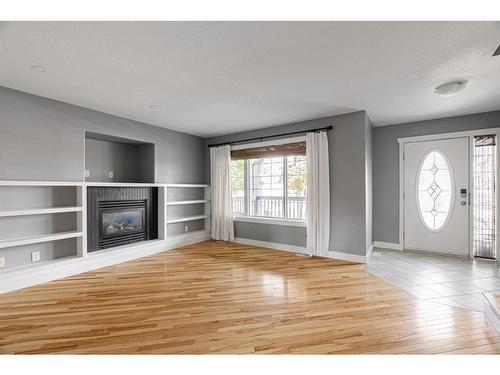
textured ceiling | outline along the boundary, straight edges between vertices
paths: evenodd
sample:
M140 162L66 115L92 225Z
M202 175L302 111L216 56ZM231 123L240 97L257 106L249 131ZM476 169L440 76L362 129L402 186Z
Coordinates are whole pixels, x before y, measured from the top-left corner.
M500 109L500 57L491 57L500 42L500 22L2 22L0 26L0 85L159 126L203 136L219 135L366 109L375 126ZM437 97L432 89L440 83L463 78L471 82L465 90L450 98ZM38 73L30 69L31 64L43 66L48 72ZM150 108L151 104L160 106L155 110Z

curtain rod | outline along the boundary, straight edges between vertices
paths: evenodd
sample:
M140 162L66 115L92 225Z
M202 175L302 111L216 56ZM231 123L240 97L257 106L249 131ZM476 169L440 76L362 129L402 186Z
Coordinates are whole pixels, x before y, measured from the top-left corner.
M225 145L229 145L238 143L254 141L258 140L262 142L265 139L273 138L291 135L307 133L307 132L311 132L328 131L333 129L333 125L332 127L331 125L326 127L306 130L299 131L287 133L273 135L260 137L251 138L240 140L234 141L215 144L210 144L209 143L208 148L221 146Z

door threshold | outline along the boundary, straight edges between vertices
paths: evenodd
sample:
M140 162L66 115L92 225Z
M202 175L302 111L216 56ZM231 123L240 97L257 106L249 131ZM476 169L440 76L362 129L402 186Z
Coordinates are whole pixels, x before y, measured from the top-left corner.
M401 251L406 252L411 252L420 254L424 255L443 256L453 257L461 259L467 259L471 260L474 258L472 258L468 255L462 255L450 253L442 253L424 250L408 249L404 249Z

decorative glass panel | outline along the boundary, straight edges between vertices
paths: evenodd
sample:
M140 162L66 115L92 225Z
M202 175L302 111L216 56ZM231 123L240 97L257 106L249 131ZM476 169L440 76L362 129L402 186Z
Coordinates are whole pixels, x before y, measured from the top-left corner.
M496 259L496 209L497 204L496 200L497 190L496 184L497 174L496 158L497 160L496 135L483 135L474 137L473 174L474 178L473 187L474 191L473 210L473 242L474 256L483 258Z
M417 199L420 216L425 226L432 231L437 231L446 225L450 212L453 195L451 170L448 162L445 156L439 151L434 150L425 155L420 167L417 184Z

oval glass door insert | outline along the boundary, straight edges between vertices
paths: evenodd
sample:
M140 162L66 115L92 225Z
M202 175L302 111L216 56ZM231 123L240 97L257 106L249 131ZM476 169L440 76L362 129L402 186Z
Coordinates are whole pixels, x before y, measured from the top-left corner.
M452 207L453 195L453 177L449 162L444 154L438 150L430 150L422 159L418 173L417 188L417 206L420 218L427 229L431 231L440 231L445 227L450 217Z

